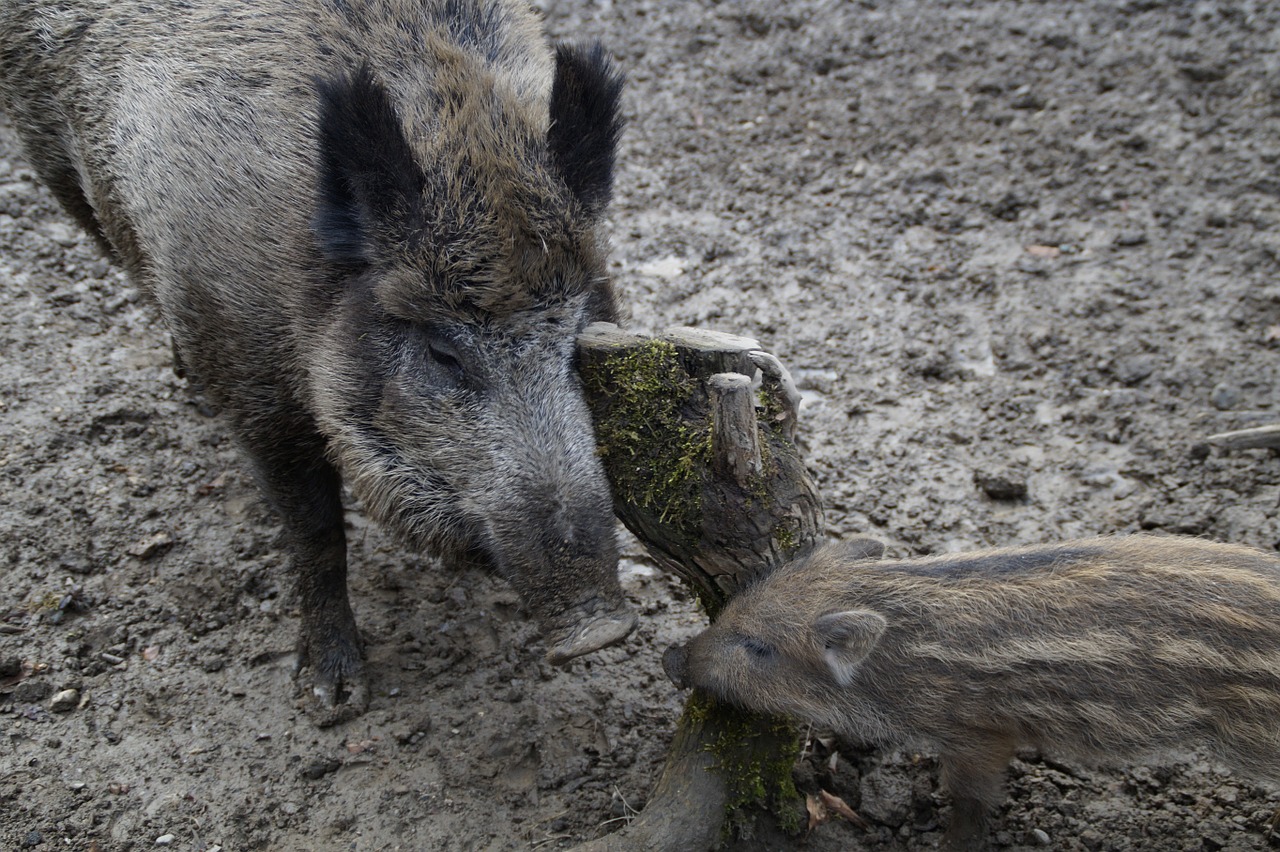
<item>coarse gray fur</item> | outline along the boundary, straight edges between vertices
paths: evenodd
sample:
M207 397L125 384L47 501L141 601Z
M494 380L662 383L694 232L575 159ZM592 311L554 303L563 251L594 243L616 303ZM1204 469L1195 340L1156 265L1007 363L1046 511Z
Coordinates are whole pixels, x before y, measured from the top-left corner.
M158 303L182 364L222 409L283 520L293 555L303 620L300 648L329 722L359 713L369 698L358 633L348 601L340 484L345 478L370 512L414 544L446 558L487 563L514 584L550 636L549 658L559 661L623 638L635 623L618 585L611 499L573 363L575 334L589 323L615 317L600 222L611 190L621 82L599 48L550 47L532 10L513 0L12 0L0 5L0 97L38 174L68 211Z
M686 645L670 649L664 663L672 679L752 709L793 716L867 743L907 743L938 750L943 781L955 804L948 839L953 848L985 849L988 812L1002 797L1002 775L1016 749L1026 746L1085 762L1108 763L1201 747L1246 776L1280 785L1280 558L1257 550L1193 539L1135 536L904 560L868 561L875 548L829 544L806 560L785 567L733 599L713 625Z

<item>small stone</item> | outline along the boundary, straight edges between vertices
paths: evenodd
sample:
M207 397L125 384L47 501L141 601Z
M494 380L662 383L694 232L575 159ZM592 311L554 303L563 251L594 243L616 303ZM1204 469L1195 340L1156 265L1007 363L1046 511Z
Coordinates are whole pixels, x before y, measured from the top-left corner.
M76 708L80 700L80 694L78 689L66 689L56 693L49 702L49 709L54 712L67 712Z
M156 838L155 843L158 845L162 845L166 846L171 844L175 840L175 836L171 834L165 834Z
M1210 396L1211 403L1217 410L1230 410L1235 408L1241 403L1241 393L1236 387L1226 383L1218 383L1212 390Z
M1156 368L1156 362L1151 356L1138 355L1122 359L1116 364L1114 371L1117 379L1126 385L1135 385L1141 382L1153 374Z
M1047 832L1043 831L1042 829L1036 828L1031 831L1033 842L1040 846L1049 846L1051 842L1051 839Z
M39 831L30 831L23 840L23 846L29 848L43 844L43 838Z
M53 685L46 680L30 679L18 684L12 691L12 700L18 704L33 704L43 700L53 692Z
M1025 477L1020 474L1010 471L975 471L974 476L975 484L990 498L1000 500L1014 500L1026 498L1028 493L1028 486Z
M168 533L160 532L140 541L136 542L127 549L128 554L140 560L146 560L154 557L169 549L174 543L173 539Z
M309 780L317 780L337 770L342 764L338 761L333 759L321 758L312 761L302 770L301 774Z

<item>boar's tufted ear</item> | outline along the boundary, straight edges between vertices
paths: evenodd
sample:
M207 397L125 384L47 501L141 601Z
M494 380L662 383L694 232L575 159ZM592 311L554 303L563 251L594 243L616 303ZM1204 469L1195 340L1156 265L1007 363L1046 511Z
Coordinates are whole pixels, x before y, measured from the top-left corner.
M854 679L857 667L873 648L887 627L887 620L878 613L866 610L851 610L823 615L814 621L814 629L818 639L824 643L823 657L837 683L844 688Z
M619 113L623 76L613 68L601 45L597 43L587 47L558 44L556 51L556 67L551 96L548 141L553 162L570 189L592 216L601 214L611 198L615 153L624 122Z
M419 199L425 179L415 161L398 116L386 90L366 64L353 73L318 82L320 156L318 205L313 224L320 248L328 259L336 263L359 266L372 261L373 240L377 235L408 220Z

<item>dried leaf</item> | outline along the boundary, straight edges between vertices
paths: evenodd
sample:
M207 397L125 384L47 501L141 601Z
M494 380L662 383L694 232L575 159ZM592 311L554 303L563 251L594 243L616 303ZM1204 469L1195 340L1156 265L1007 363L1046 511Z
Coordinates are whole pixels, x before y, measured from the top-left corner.
M824 806L842 818L864 829L869 829L870 825L867 821L850 808L841 798L824 790L820 790L819 795Z
M806 834L811 833L816 827L830 818L829 813L818 797L812 794L806 794L806 808L809 819Z

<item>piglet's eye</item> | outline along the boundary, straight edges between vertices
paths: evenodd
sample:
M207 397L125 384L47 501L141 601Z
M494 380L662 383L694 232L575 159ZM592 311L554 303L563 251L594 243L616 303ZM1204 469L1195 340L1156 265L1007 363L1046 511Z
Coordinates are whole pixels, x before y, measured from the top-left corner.
M767 658L771 657L776 653L776 649L771 645L761 640L754 637L742 637L741 642L742 646L755 657L760 658Z

